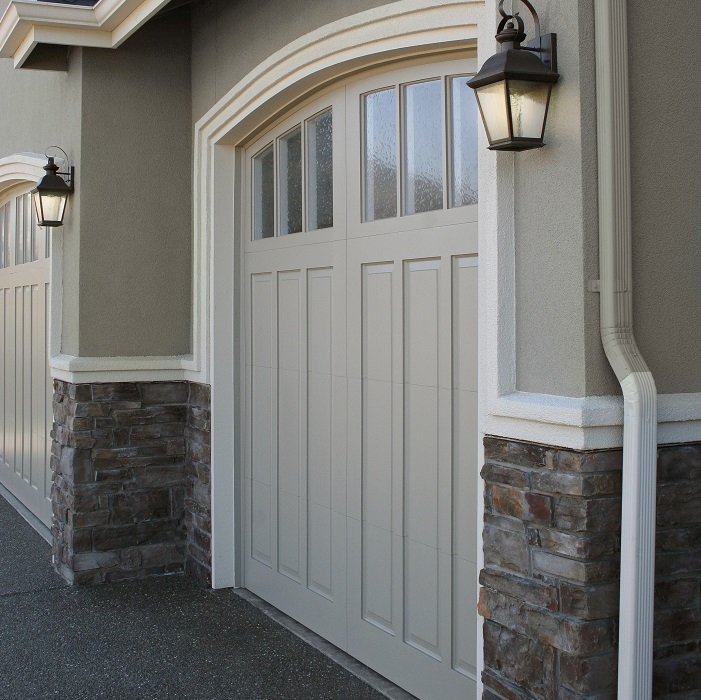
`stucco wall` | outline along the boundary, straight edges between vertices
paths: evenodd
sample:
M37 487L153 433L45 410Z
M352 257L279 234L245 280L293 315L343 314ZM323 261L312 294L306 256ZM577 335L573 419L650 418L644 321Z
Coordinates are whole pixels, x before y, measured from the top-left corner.
M58 145L67 152L80 177L81 163L81 140L82 50L73 48L69 55L69 72L16 70L11 59L0 59L0 158L21 152L44 153L49 145ZM79 257L79 241L80 193L78 189L67 210L64 229L54 233L54 238L61 236L64 244L64 256L73 262L64 278L64 295L73 301L65 305L63 317L63 352L78 354L78 300L77 268Z
M599 295L586 291L586 280L598 278L597 167L593 0L543 0L537 4L543 30L557 32L560 81L553 92L546 133L546 148L515 155L515 207L517 362L517 388L526 391L575 397L620 393L601 347L599 332Z
M689 3L684 0L669 0L662 5L655 0L637 0L628 12L631 103L634 306L635 334L642 353L651 368L660 393L701 392L701 197L699 193L701 180L701 143L698 137L699 94L701 90L701 76L685 56L695 41L695 27L689 16ZM651 45L665 47L664 58Z
M305 0L241 0L234 3L227 0L202 0L193 6L193 121L197 120L241 79L266 58L292 41L315 29L349 15L387 4L386 0L316 0L312 3Z
M154 19L117 50L85 49L83 62L82 163L81 186L80 349L81 356L150 356L188 354L191 350L191 290L192 286L191 221L192 140L191 129L189 11L186 7Z

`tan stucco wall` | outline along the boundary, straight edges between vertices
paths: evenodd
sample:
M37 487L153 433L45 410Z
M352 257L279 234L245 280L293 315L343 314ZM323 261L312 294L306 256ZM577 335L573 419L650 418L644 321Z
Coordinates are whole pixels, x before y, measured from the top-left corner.
M631 103L634 309L635 334L642 353L649 365L661 393L701 392L701 180L701 142L698 135L701 77L692 58L697 33L687 0L669 0L662 5L656 0L637 0L629 9L629 63Z
M14 69L12 59L0 59L0 158L23 152L43 154L50 145L58 145L66 151L81 176L81 140L82 50L72 49L69 55L69 72L57 72ZM64 229L58 233L63 239L65 260L69 260L63 282L64 296L67 300L63 307L62 350L68 354L78 354L78 287L80 194L77 190L67 210Z
M152 21L117 50L85 49L83 71L80 303L80 355L85 356L187 355L191 350L191 287L192 263L191 240L191 191L192 153L188 9L167 14Z
M620 393L601 347L599 331L599 295L586 291L586 281L598 277L597 168L593 0L542 0L537 4L543 30L557 32L560 81L553 93L546 133L546 148L515 155L515 207L517 362L517 386L519 390L576 397Z
M241 0L233 3L228 0L202 0L193 6L193 116L195 121L200 117L248 73L273 53L306 33L349 15L390 3L383 0L316 0Z

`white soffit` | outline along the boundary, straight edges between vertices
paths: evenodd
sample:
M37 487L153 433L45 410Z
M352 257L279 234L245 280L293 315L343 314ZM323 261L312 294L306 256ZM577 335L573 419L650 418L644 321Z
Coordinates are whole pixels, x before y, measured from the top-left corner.
M39 43L62 45L107 48L116 48L170 1L168 0L101 0L93 7L89 7L23 0L12 0L0 21L0 58L13 58L15 68L20 68Z

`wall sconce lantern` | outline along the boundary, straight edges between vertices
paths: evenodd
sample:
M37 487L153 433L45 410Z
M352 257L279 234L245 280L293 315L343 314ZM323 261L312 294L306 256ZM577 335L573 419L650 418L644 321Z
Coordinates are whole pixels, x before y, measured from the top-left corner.
M57 227L62 226L68 197L74 190L75 167L69 167L67 172L59 173L59 167L54 163L54 158L47 156L48 162L44 169L46 173L38 183L36 187L32 192L38 223L42 227ZM50 148L57 148L63 152L68 163L68 157L62 149L54 146ZM62 175L67 176L67 180L63 179Z
M500 51L486 61L480 70L467 84L474 89L491 150L519 151L542 147L546 120L552 87L558 80L556 53L556 34L541 35L538 15L529 0L519 0L530 10L535 26L535 39L522 45L526 38L523 19L516 13L508 15L504 9L504 0L500 0L499 9L502 19L499 24L496 39L501 46Z

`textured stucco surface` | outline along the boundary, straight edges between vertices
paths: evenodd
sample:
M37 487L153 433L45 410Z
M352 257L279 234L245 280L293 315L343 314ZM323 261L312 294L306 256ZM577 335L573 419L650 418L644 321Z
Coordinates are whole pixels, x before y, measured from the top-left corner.
M190 352L192 254L191 249L192 151L190 85L189 17L188 9L171 12L150 22L117 50L84 49L82 122L83 126L80 298L80 354L86 356L184 355Z
M695 28L689 20L689 3L683 0L670 0L662 6L653 0L639 0L629 10L629 62L631 97L634 319L636 339L662 393L680 393L701 391L701 234L701 199L698 192L701 179L701 143L698 138L698 116L701 76L682 55L695 40ZM649 48L650 41L667 48L664 60Z
M560 81L553 92L546 133L546 148L515 155L514 183L515 211L517 389L554 395L579 396L617 393L617 386L602 351L599 333L598 295L586 291L586 279L596 279L598 266L597 187L597 164L593 14L593 0L551 0L537 5L543 30L557 32Z
M69 55L69 70L65 72L16 70L11 59L0 59L0 158L23 152L43 154L50 145L58 145L66 151L77 170L77 179L81 178L81 110L82 88L82 50L73 48ZM65 264L63 285L64 297L68 300L63 310L63 353L78 354L78 270L80 250L80 211L81 191L78 187L67 210L63 230L54 233L54 241L59 236L63 239Z
M193 81L193 122L198 119L249 72L275 52L294 40L322 26L350 15L390 3L383 0L349 0L345 2L334 0L316 0L312 3L301 0L267 0L260 2L245 0L234 3L224 0L202 0L193 6L193 42L192 59Z

